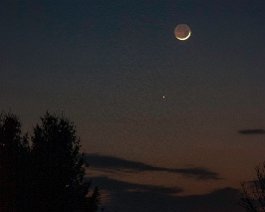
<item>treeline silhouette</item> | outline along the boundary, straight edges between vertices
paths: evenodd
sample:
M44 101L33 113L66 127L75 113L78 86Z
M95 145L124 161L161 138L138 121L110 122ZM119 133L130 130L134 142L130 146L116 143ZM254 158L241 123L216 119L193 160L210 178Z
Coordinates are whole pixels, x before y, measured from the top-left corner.
M40 123L35 125L31 136L26 133L22 133L20 121L15 114L7 113L0 113L0 212L38 212L45 212L92 212L97 211L99 204L99 193L98 188L91 189L91 183L85 180L85 171L83 155L80 152L80 140L77 136L74 124L67 119L63 117L47 113L41 118Z

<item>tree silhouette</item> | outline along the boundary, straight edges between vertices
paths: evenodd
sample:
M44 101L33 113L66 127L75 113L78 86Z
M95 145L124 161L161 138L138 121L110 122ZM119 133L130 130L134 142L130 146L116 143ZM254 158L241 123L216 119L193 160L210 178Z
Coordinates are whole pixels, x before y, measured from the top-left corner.
M2 113L0 116L0 212L9 211L15 211L17 206L21 208L24 201L27 195L26 191L27 171L26 164L29 158L29 152L30 152L28 140L26 135L22 135L21 130L21 126L20 122L16 116L12 114L6 114Z
M247 210L245 211L258 212L265 212L265 164L264 162L263 166L257 167L256 170L256 176L257 178L253 181L242 183L242 192L241 205Z
M21 125L18 119L13 114L2 115L0 118L0 174L0 188L2 209L0 211L39 211L43 212L52 211L79 212L92 212L97 211L99 203L99 193L97 188L92 191L90 197L88 194L90 190L90 182L84 181L85 171L83 156L80 152L80 139L76 136L76 132L74 124L65 118L52 115L47 112L41 119L41 123L35 126L33 135L31 138L31 145L29 145L29 140L27 135L22 135L21 130Z

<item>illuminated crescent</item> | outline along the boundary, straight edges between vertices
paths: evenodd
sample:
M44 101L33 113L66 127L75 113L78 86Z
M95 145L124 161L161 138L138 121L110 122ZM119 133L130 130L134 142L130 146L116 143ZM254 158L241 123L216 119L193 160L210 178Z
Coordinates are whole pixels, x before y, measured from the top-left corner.
M189 31L188 35L185 37L180 38L182 37L178 37L176 36L177 39L182 40L187 40L191 35L191 31Z

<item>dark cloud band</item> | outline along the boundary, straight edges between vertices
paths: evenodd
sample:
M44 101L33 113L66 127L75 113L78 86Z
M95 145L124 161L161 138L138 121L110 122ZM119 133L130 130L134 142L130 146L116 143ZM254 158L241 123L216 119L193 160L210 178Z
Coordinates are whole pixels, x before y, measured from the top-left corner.
M219 174L215 172L209 170L205 168L198 167L192 168L168 168L149 165L141 162L138 162L124 159L112 156L101 155L97 154L85 154L85 161L90 165L95 168L103 169L107 169L115 171L131 171L135 172L148 171L161 171L184 175L182 176L187 177L193 178L199 180L216 180L220 179Z
M242 129L244 130L239 130L238 133L245 135L254 135L265 134L265 130L263 129Z

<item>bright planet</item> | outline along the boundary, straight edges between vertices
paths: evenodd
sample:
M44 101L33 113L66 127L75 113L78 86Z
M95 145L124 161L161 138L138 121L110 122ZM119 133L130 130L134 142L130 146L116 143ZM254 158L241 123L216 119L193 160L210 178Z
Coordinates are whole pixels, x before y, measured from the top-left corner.
M178 24L175 29L174 31L175 37L179 40L183 41L188 39L191 35L191 31L190 27L186 24Z

